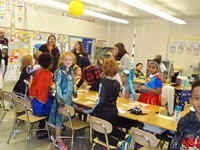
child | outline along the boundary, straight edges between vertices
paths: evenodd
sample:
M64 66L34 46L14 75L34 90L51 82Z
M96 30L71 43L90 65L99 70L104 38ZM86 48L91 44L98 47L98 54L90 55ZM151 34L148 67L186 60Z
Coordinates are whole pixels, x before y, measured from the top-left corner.
M39 56L43 53L40 51L36 51L35 53L34 51L33 57L35 61L34 64L32 72L32 76L34 76L37 71L38 70L42 67L38 64Z
M102 74L102 68L104 61L105 60L101 57L99 58L98 58L97 62L97 66L99 69Z
M123 85L121 89L122 91L121 96L131 100L135 100L136 98L135 91L133 83L133 71L131 70L124 70L122 73L121 77L122 85Z
M117 97L119 96L120 89L120 85L118 81L112 78L117 74L118 70L118 65L116 61L112 58L108 58L105 62L103 66L103 73L104 73L106 77L101 81L100 86L99 93L99 97L95 105L90 114L90 115L94 115L111 123L113 127L113 131L108 135L109 144L115 146L119 147L119 150L128 150L129 146L131 142L131 136L130 136L124 132L118 129L117 128L118 110L116 104ZM99 133L98 136L99 140L104 141L105 143L105 138L104 134ZM127 140L123 142L121 140Z
M149 63L149 70L150 76L146 79L146 83L138 88L138 90L140 93L140 95L138 101L141 102L147 103L149 104L156 105L160 106L161 104L161 98L162 86L162 82L161 77L158 72L159 72L159 62L161 62L157 59L155 59Z
M29 83L31 76L31 75L33 68L33 57L30 55L26 55L25 57L24 55L21 65L20 70L21 72L19 80L18 80L13 89L13 93L15 93L17 97L25 100L30 100L29 96L28 95L29 87Z
M82 70L82 74L81 78L76 87L77 87L77 89L82 85L85 80L86 80L91 87L90 90L97 91L99 90L99 84L102 78L102 76L99 70L96 66L92 65L90 61L87 57L86 58L85 56L80 59L79 64Z
M52 100L51 92L50 94L49 90L53 83L52 77L53 79L53 75L49 70L52 66L52 58L50 54L48 53L44 53L42 54L41 54L38 60L39 63L42 68L36 72L35 76L33 78L32 83L30 87L29 96L33 98L32 101L32 109L33 115L38 116L48 116L50 112ZM43 131L39 132L37 132L37 136L38 138L42 138L47 137L47 133ZM43 129L45 126L45 121L41 121L39 124L39 129Z
M81 78L82 73L81 69L78 65L74 65L73 69L75 80L75 87L77 85ZM80 88L82 89L89 90L90 86L89 87L85 81L81 86Z
M180 120L177 127L177 132L175 136L172 140L170 146L170 150L199 150L200 148L200 80L196 81L192 84L190 103L193 106L195 111L191 111L188 113L183 117Z
M59 67L55 73L55 75L54 73L55 79L56 95L52 105L50 116L48 121L49 125L55 128L56 132L56 137L58 137L58 139L56 145L59 149L63 150L67 150L68 149L67 145L63 142L63 140L59 138L61 130L64 128L62 124L62 122L67 120L69 118L64 117L63 115L59 114L58 109L65 106L65 104L72 105L72 94L75 92L74 87L74 77L72 68L72 64L76 63L75 62L75 57L73 53L71 52L65 52L61 54L59 62Z
M137 67L133 69L135 77L137 78L141 78L144 79L145 77L142 71L141 71L143 67L142 63L137 63L136 66Z

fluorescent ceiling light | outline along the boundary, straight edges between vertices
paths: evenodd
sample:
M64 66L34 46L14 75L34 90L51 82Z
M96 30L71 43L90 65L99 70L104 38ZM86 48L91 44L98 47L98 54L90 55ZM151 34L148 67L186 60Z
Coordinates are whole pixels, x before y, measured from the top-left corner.
M69 5L67 4L66 4L52 0L25 0L23 1L28 2L36 4L45 6L53 8L61 9L62 10L66 10L64 11L68 10ZM95 12L85 9L84 10L84 14L99 18L106 20L108 20L121 23L126 24L130 23L129 22L129 21L123 19L117 18L110 16Z
M168 14L153 7L149 5L143 3L137 0L118 0L124 3L137 8L147 12L155 15L170 21L175 23L178 24L186 24L185 21L182 20L174 17Z

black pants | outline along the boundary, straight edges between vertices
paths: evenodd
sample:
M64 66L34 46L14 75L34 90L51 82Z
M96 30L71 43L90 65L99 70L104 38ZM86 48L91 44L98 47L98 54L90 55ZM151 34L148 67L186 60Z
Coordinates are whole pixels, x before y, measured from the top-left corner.
M106 106L102 106L102 107L98 109L97 116L98 117L107 121L111 123L113 127L113 131L108 135L108 140L110 145L117 146L117 144L120 140L124 140L125 139L126 133L118 129L117 128L117 124L118 112L117 107ZM98 136L99 140L103 141L103 142L107 141L105 139L105 135L103 134L98 133Z

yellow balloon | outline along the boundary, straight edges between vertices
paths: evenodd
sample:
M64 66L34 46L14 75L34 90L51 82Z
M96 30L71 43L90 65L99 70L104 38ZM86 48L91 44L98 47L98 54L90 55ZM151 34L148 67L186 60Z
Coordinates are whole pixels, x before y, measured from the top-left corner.
M84 7L83 3L79 0L76 0L72 1L69 5L69 12L74 16L79 16L83 13L84 9Z

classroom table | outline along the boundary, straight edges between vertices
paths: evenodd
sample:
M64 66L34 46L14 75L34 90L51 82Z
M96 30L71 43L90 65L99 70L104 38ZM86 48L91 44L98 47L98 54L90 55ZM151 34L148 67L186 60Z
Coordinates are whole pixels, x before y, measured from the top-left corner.
M173 131L177 131L176 130L177 125L175 124L173 120L173 116L170 117L159 115L155 112L159 112L159 108L160 110L161 106L152 105L139 102L123 98L118 98L117 101L117 107L119 112L119 116L125 118L133 120L136 120L140 122L146 123L165 129ZM92 108L94 105L98 97L98 93L96 92L91 91L87 92L78 91L78 98L74 99L73 100L74 103L80 105L90 108ZM131 114L131 113L126 110L128 110L138 105L141 108L144 113L149 113L146 115L139 115ZM181 116L184 116L188 111L189 113L189 108L188 108L181 113Z

